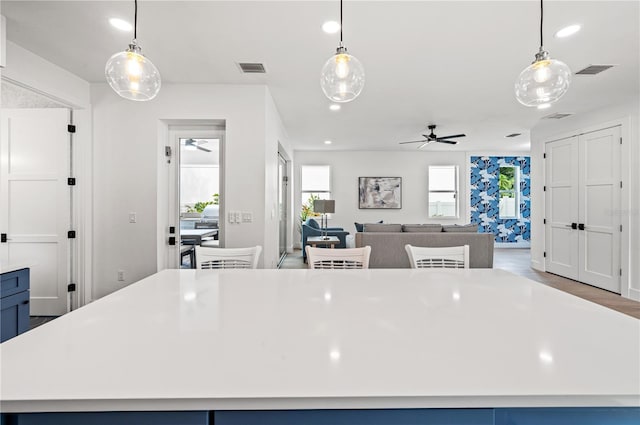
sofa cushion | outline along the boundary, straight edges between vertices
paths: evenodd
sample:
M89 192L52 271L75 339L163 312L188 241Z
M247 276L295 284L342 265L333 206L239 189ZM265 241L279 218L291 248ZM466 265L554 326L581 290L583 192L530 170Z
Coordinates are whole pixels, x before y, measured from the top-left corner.
M477 233L478 231L478 226L477 224L473 224L459 225L456 224L452 225L443 225L441 229L445 232L451 232L462 233L460 232L469 233Z
M402 224L391 224L369 223L365 223L363 232L402 232Z
M402 232L437 233L442 232L443 225L439 224L406 224L402 226Z
M320 229L320 226L316 220L312 218L308 218L306 224L309 226L316 229Z
M363 232L364 230L364 225L365 224L356 222L354 223L356 230L356 232ZM378 221L380 222L376 222L379 224L383 223L383 220Z

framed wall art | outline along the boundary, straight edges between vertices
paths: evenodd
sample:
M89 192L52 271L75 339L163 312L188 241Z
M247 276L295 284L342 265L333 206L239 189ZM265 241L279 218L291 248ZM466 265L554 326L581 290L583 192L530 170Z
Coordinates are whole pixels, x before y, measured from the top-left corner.
M359 177L359 209L399 209L402 207L401 200L401 193L402 177Z

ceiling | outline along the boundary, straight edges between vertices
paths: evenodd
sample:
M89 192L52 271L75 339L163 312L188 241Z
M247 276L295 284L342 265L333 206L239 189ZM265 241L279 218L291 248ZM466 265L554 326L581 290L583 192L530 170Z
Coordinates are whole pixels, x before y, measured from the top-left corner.
M529 150L529 130L547 115L557 112L579 113L613 104L639 99L640 12L638 1L545 1L545 46L552 56L566 62L574 72L592 64L617 64L614 68L595 76L575 76L568 93L550 109L540 111L521 106L514 97L513 86L518 73L531 62L538 48L539 3L535 1L344 1L344 39L347 49L365 64L366 82L362 96L333 113L319 86L320 69L336 48L340 37L322 32L322 22L339 19L339 1L158 1L139 1L138 39L145 53L161 71L164 83L208 83L265 84L269 87L295 150L415 150L418 145L398 145L399 141L419 139L430 123L438 124L437 135L467 133L458 146L432 144L423 150L470 151ZM91 82L103 82L104 64L113 53L125 49L132 35L110 27L108 17L119 17L132 22L133 1L51 1L39 2L2 0L2 14L7 17L8 39ZM268 73L264 75L241 74L237 62L263 62ZM584 29L570 38L556 39L552 35L563 26L579 22ZM524 133L519 138L505 139L505 134ZM333 140L333 145L325 145L323 140Z

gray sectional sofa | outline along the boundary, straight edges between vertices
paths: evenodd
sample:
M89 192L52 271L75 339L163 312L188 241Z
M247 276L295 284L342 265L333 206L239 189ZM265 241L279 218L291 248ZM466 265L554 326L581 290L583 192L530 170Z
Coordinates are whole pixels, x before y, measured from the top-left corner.
M443 247L469 245L470 263L470 268L493 268L494 235L487 233L477 233L477 226L467 225L468 226L429 224L416 225L382 224L364 224L364 231L355 233L355 247L371 246L371 252L369 264L369 268L410 268L410 263L405 248L405 244L427 247Z

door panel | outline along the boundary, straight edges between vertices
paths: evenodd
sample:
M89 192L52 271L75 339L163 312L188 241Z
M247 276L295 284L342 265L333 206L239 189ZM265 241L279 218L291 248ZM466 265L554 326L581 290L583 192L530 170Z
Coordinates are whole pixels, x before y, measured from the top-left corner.
M67 181L69 170L69 136L67 129L69 110L65 109L48 108L44 109L2 109L2 131L0 139L0 219L0 230L8 235L8 242L0 244L0 264L21 263L29 265L31 269L31 315L61 315L67 311L67 288L69 269L69 258L67 232L70 228L70 202Z
M584 230L580 232L580 265L579 280L620 294L620 278L619 274L620 260L620 143L620 127L615 127L581 135L579 140L581 157L580 178L580 199L579 206L580 222L585 224Z
M546 230L546 237L548 250L545 263L547 271L574 279L578 279L578 231L571 228L572 223L577 223L578 219L576 208L578 201L578 152L577 137L547 143L546 148L547 159L546 176L546 198L545 202Z

